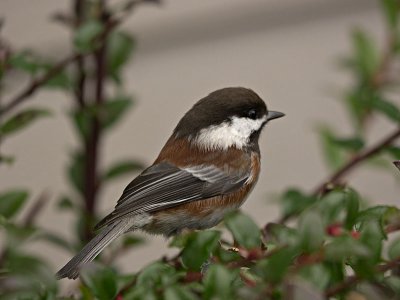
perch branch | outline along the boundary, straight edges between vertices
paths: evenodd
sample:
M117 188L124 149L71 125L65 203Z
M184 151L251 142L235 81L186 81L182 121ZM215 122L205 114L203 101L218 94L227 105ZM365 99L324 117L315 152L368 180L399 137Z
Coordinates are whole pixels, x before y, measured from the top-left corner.
M351 171L359 164L369 158L370 158L378 153L384 148L392 144L396 139L400 137L400 127L393 132L388 135L383 139L368 149L356 155L351 159L342 167L331 175L328 179L318 186L313 190L312 194L316 196L317 195L323 194L326 192L327 188L330 184L334 184L338 183L340 179L346 175Z

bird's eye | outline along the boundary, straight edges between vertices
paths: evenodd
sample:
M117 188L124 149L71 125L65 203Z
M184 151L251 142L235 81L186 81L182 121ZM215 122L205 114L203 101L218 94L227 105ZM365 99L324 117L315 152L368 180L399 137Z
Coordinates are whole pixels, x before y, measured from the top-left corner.
M247 113L247 117L254 120L257 118L257 111L254 109L250 109Z

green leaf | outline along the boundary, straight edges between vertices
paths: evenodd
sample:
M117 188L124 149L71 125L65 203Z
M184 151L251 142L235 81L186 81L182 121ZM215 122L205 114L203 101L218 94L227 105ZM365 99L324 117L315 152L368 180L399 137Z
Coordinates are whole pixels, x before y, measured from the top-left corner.
M220 236L220 232L212 230L206 230L208 231L193 232L188 238L187 243L182 253L182 261L189 269L193 270L198 271L206 260L209 258L212 253L217 247Z
M70 183L74 186L76 190L82 194L83 194L84 188L84 165L85 163L83 154L79 152L74 152L72 153L71 154L70 164L68 167L67 172Z
M164 293L164 300L194 300L198 298L193 294L192 294L188 288L184 286L180 285L174 285L167 287L167 288Z
M382 227L383 229L383 226L390 224L398 223L400 220L400 209L397 207L390 207L389 205L389 207L383 216L381 220Z
M269 223L266 227L267 235L271 237L267 239L273 241L278 244L283 245L288 245L293 246L298 244L299 234L298 230L293 228L291 228L281 224Z
M364 245L359 241L349 236L340 236L333 239L331 243L327 244L325 247L325 259L328 261L342 261L351 257L361 257L366 258L370 256L370 252L369 248Z
M394 293L392 294L396 295L400 295L400 278L396 276L392 275L389 276L385 278L383 284L386 286L390 287L390 288Z
M130 247L139 245L144 243L145 242L144 238L134 235L129 235L125 237L124 236L123 242L123 246L126 247Z
M39 70L41 70L43 66L36 56L32 53L28 51L21 51L23 52L16 53L11 55L10 59L8 61L11 66L32 75L36 74Z
M394 104L380 97L377 96L373 98L373 99L369 104L371 108L380 112L384 114L389 119L398 123L400 122L400 111L398 107Z
M358 216L359 209L359 205L360 199L359 201L359 196L354 190L350 189L346 189L345 191L346 199L345 197L346 205L346 216L344 224L344 227L349 230L351 230L355 224Z
M83 139L87 139L91 133L93 122L95 115L94 111L93 106L90 106L85 108L77 110L71 112L71 117L77 131Z
M28 192L24 190L15 190L6 192L0 194L0 215L4 216L5 218L9 219L11 218L18 213L23 206L28 196Z
M299 273L300 276L310 283L316 288L321 291L325 290L330 282L331 275L328 267L322 264L315 264L313 265L302 267Z
M10 65L16 69L20 70L29 74L33 76L43 74L53 68L54 64L28 51L23 51L12 55L8 61ZM58 70L55 74L42 85L45 87L51 88L55 88L70 89L72 86L72 82L68 75L66 71L62 70Z
M46 231L41 231L36 237L37 239L41 239L44 240L69 252L73 252L73 249L69 243L64 239L58 235L57 234Z
M357 223L359 223L359 226L363 226L363 224L373 221L378 221L384 225L392 222L392 219L397 219L400 215L400 211L397 207L393 206L383 205L378 205L376 206L370 207L362 211L360 211L357 217Z
M355 51L355 59L356 67L360 75L366 79L370 78L377 68L379 64L379 56L376 47L374 43L368 35L364 32L360 30L355 30L353 33L353 43Z
M230 249L226 249L222 247L218 247L213 254L213 257L218 259L217 261L222 264L226 264L225 265L230 262L237 261L241 259L241 255L237 252L233 251L230 251Z
M394 146L389 146L384 149L384 150L390 154L394 159L399 160L400 160L400 147Z
M203 299L233 299L232 290L233 275L232 272L225 267L221 265L211 265L208 270L205 276L204 281L204 292Z
M340 262L330 262L326 261L325 263L324 261L324 266L329 270L331 279L331 284L341 282L344 280L346 273L343 262L339 261Z
M90 289L99 300L104 300L113 299L117 294L117 287L116 274L110 268L106 267L101 267L98 265L92 264L82 269L81 274L81 278L83 281Z
M46 262L42 260L37 257L18 252L14 249L10 249L7 253L7 258L5 262L5 268L9 270L8 276L13 279L16 283L23 285L18 287L21 289L27 288L36 292L44 288L49 289L53 289L55 284L55 279L52 273L49 269Z
M370 113L370 109L367 105L373 96L374 92L370 88L368 85L362 85L361 87L357 87L349 92L345 97L345 103L347 104L349 112L351 113L352 120L359 131L361 131L363 122L364 122L366 116Z
M66 210L70 210L74 208L74 204L70 198L66 196L62 196L60 200L58 201L57 205L59 209Z
M7 289L3 284L1 299L50 299L54 299L56 290L56 281L52 272L45 261L40 259L37 257L20 252L15 249L8 249L6 258L4 262L4 268L8 271L5 277L1 276L9 282L13 282L17 285L7 285ZM49 298L45 298L46 294L50 296ZM53 298L49 295L53 293Z
M323 242L324 236L324 225L321 216L317 213L313 211L300 215L299 226L299 245L301 249L305 252L312 252L320 248Z
M81 300L91 300L95 299L95 297L93 293L94 292L90 290L89 287L83 284L80 284L79 286L79 290L81 294Z
M254 268L254 272L269 282L274 283L279 283L284 277L287 272L290 265L292 264L295 257L298 253L298 250L294 247L286 247L277 252L273 254L269 257L258 262Z
M338 146L344 149L347 149L353 151L357 151L361 150L364 146L365 144L362 138L358 137L353 137L351 138L333 138L332 142Z
M117 123L121 118L128 110L133 103L132 99L128 96L124 95L120 95L106 102L105 102L103 106L99 108L98 114L104 129L109 129Z
M365 223L361 231L360 242L362 243L369 249L370 255L368 259L370 263L376 263L380 261L382 248L382 243L385 235L379 221L371 221L366 223Z
M399 2L396 0L382 0L381 2L382 4L384 13L387 20L387 22L393 29L397 27L399 15L399 7L400 9Z
M86 138L89 136L92 129L93 123L96 117L98 118L100 123L104 129L109 129L116 124L127 111L132 104L132 100L129 96L121 95L111 99L100 105L94 104L95 105L90 105L85 108L80 110L74 111L71 114L75 126L81 137Z
M13 252L12 256L11 254L7 263L9 267L12 272L19 273L28 273L33 274L39 271L45 263L40 259L34 256L27 255L20 253L16 254L18 253Z
M10 155L6 155L0 154L0 164L3 163L8 165L12 165L14 163L15 159L15 157Z
M344 216L344 210L346 207L347 195L344 189L337 189L332 191L323 197L316 205L316 207L322 217L324 224L328 226L334 223L342 223Z
M376 262L365 257L358 257L354 256L347 262L351 267L354 270L355 274L361 278L372 280L377 278L379 273L377 273L375 268L376 266Z
M137 280L137 286L143 286L147 288L151 288L160 287L164 286L166 282L167 283L175 282L174 278L175 270L170 266L166 264L159 262L154 262L143 269L139 274Z
M135 45L134 40L128 33L119 31L118 32L114 32L109 36L107 54L108 52L107 69L112 76L118 81L120 81L120 72L123 66L127 63L131 56Z
M143 286L136 286L130 290L125 294L124 293L123 299L142 300L158 300L160 299L157 295L156 291L145 287ZM87 300L92 300L92 298L91 298Z
M241 212L237 211L231 213L226 216L224 220L225 224L228 229L232 234L236 242L240 245L248 249L259 247L261 243L260 230L256 223L249 217Z
M343 165L344 161L344 157L342 152L335 142L336 138L332 130L329 128L325 126L320 126L319 129L318 129L322 145L323 153L325 157L325 159L330 168L335 169L336 169Z
M144 167L143 164L137 161L133 160L124 160L118 162L113 165L107 170L103 176L103 179L106 180L114 179L118 177L133 173L139 171L143 170Z
M400 238L396 238L398 239L393 240L390 244L388 248L388 255L390 260L394 260L399 258L400 256Z
M188 233L182 233L178 235L172 236L168 246L169 247L174 248L172 247L180 248L184 248L188 241L191 236L191 232L186 232Z
M58 73L53 76L47 81L45 82L44 87L49 88L55 89L70 90L73 86L73 82L66 71L59 71ZM46 71L50 70L54 66L51 64L46 64L46 67L43 69Z
M103 31L104 27L103 27L102 23L96 20L89 20L78 28L78 29L75 33L74 40L74 44L76 48L79 52L83 52L83 53L92 51L97 46L95 42L100 36Z
M7 230L5 230L7 237L7 246L10 248L16 248L20 246L22 244L26 242L39 231L35 228L31 226L25 226L10 222L2 222L3 227Z
M10 118L0 125L0 136L4 137L8 135L12 134L24 128L30 124L34 121L42 117L45 117L50 115L49 111L45 109L27 109L18 113Z
M299 190L297 189L288 189L282 196L280 200L282 207L282 212L284 217L287 217L299 214L300 213L313 204L317 201L317 198L312 196L307 195Z

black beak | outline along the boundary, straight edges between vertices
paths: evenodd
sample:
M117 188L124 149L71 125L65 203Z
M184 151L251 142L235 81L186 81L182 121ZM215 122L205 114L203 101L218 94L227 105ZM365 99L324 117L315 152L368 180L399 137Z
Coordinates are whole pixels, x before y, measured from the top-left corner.
M275 119L280 118L284 116L285 116L285 114L281 112L275 111L268 111L267 116L267 121L269 121Z

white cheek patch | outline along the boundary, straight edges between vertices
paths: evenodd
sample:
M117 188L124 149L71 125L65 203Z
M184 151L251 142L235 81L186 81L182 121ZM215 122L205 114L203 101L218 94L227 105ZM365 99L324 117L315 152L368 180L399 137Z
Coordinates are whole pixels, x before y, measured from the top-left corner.
M199 145L209 150L216 149L221 149L225 150L230 147L234 147L241 149L248 144L250 136L254 132L259 130L267 120L266 115L262 118L254 120L249 118L239 117L232 117L230 122L224 122L219 125L213 125L206 128L202 129L198 135L193 141Z

